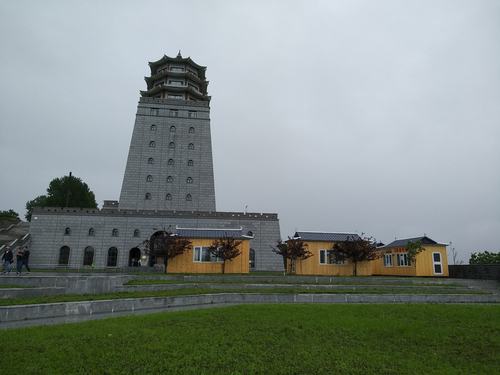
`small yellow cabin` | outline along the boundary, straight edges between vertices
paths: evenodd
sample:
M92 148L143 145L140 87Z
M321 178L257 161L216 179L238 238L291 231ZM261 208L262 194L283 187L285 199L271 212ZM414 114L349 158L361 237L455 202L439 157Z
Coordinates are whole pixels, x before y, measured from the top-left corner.
M308 251L313 255L305 260L297 260L295 266L295 273L298 275L318 275L341 276L349 276L354 274L354 264L346 260L341 260L335 257L335 252L331 249L336 242L351 240L356 240L360 238L357 234L349 233L319 232L312 232L300 231L295 233L294 237L302 240L307 246ZM357 263L357 275L372 275L371 263L367 261Z
M250 240L252 237L242 234L242 228L236 229L209 229L187 228L176 228L176 234L191 241L191 247L183 253L169 260L166 271L168 273L223 273L223 261L214 257L207 249L216 239L221 239L225 237L231 237L242 242L238 247L240 254L232 260L227 260L224 269L224 273L249 273L249 262ZM157 263L163 263L163 259L159 258Z
M446 244L440 244L426 236L412 238L398 239L385 246L378 248L382 255L377 259L372 261L373 271L373 275L410 276L423 276L444 277L448 277L448 262L446 248ZM419 241L424 249L422 252L418 253L412 265L409 261L406 246L411 242L415 243Z

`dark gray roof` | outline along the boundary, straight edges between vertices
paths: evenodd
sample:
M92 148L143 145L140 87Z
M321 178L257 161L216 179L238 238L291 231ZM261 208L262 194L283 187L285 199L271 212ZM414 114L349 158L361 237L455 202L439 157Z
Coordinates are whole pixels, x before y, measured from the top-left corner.
M402 239L398 239L392 242L385 246L383 247L387 248L392 247L390 248L397 247L406 247L409 242L415 242L420 241L424 245L426 244L431 245L438 244L437 242L433 240L426 236L423 236L419 237Z
M320 232L313 232L297 231L293 237L298 237L305 241L325 241L330 242L337 241L357 240L360 239L359 235L352 233L342 233Z
M188 228L177 228L175 232L177 235L188 238L201 238L214 239L226 237L243 238L243 232L241 227L234 229L214 229L206 228L208 229Z

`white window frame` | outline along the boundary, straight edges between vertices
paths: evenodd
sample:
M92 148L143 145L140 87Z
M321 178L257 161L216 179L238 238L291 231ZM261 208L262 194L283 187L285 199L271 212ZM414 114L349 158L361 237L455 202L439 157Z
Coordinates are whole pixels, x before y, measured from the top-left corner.
M408 267L410 266L408 257L408 253L398 253L397 256L397 263L398 267Z
M204 252L208 252L208 247L199 246L195 246L194 248L193 246L193 262L196 263L221 263L224 261L220 258L214 258L209 252L209 260L203 260L203 254ZM197 254L197 250L198 252L198 257Z
M344 265L346 264L345 260L338 260L329 253L333 252L332 250L320 249L319 252L319 264L322 265ZM321 262L321 256L322 252L324 254L323 256L324 262ZM332 260L332 258L334 259L336 260Z
M432 254L433 270L433 274L436 275L442 275L444 272L443 267L442 254L439 252L433 252ZM435 267L436 265L440 265L441 269L441 272L439 273L435 272ZM441 261L437 262L434 260L434 254L439 254L440 260Z
M384 267L393 267L393 254L391 253L389 254L384 254Z

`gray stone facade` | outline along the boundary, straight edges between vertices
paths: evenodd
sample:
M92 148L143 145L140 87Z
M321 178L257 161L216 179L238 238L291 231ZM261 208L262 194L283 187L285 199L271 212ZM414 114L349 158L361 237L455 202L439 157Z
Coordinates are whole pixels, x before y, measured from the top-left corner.
M208 102L199 102L169 99L159 99L143 97L139 102L119 203L119 208L138 210L165 210L216 211L211 139L209 112Z
M261 213L156 211L146 210L141 211L119 210L36 208L33 213L30 230L32 237L30 263L33 267L53 267L59 264L60 249L66 245L70 249L68 266L72 268L83 268L84 249L90 245L94 251L93 267L98 268L106 268L109 248L115 247L118 251L117 267L128 267L131 249L139 247L143 241L159 230L172 230L177 227L200 228L243 228L244 233L252 232L254 237L249 244L255 252L255 270L269 271L282 269L282 259L272 251L271 247L280 237L279 221L276 214ZM113 235L113 229L117 229L117 236ZM65 234L66 227L70 229L69 234ZM89 235L91 227L94 235Z

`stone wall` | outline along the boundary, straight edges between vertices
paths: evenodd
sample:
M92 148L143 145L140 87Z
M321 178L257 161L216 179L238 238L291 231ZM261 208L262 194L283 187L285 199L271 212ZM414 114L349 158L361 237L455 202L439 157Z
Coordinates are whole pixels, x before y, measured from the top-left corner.
M449 277L452 278L480 279L491 280L496 280L500 281L500 264L496 265L449 265Z

